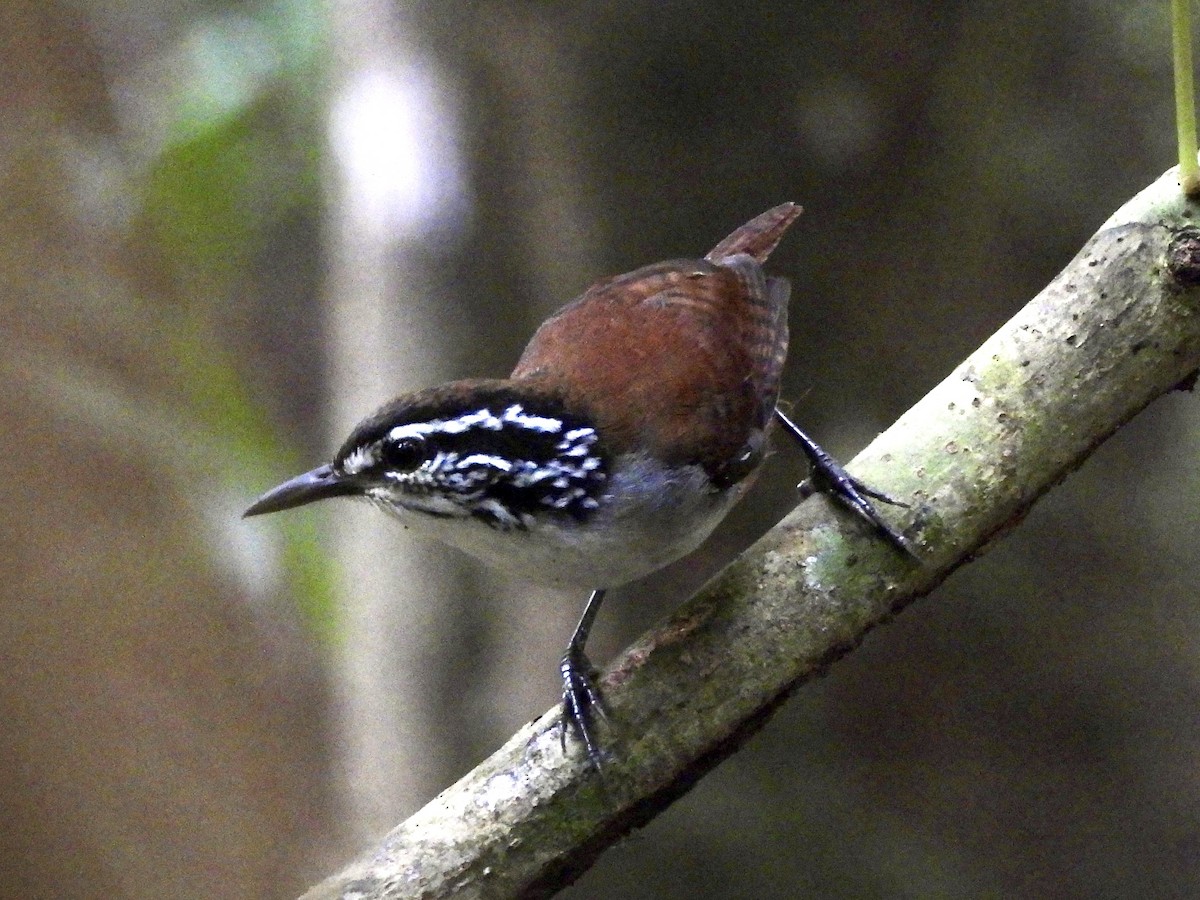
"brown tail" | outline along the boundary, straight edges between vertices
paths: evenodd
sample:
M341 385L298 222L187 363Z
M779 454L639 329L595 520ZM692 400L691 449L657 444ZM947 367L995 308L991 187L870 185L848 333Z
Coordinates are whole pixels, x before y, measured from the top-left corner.
M762 265L776 247L789 227L801 214L802 208L794 203L788 202L766 211L740 227L716 245L706 256L707 261L716 263L735 254L747 254Z

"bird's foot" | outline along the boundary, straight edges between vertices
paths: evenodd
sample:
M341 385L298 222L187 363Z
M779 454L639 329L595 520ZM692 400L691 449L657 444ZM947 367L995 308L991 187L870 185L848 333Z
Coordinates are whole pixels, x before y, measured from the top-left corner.
M868 522L896 548L918 562L922 559L910 541L882 517L868 498L903 508L909 508L908 504L895 500L872 488L850 474L835 460L827 455L822 460L813 462L811 476L797 487L804 498L818 491L831 494L843 504Z
M562 679L562 717L560 725L560 740L564 754L566 750L567 731L571 730L583 741L590 763L599 773L603 757L594 730L597 718L607 720L602 697L595 683L596 671L581 648L571 646L560 661L560 672Z
M833 457L807 435L778 408L775 415L798 443L810 461L811 476L799 485L801 496L805 498L818 491L832 495L845 506L866 520L896 548L917 562L922 561L911 542L881 516L868 498L907 509L909 505L895 500L883 493L873 489L847 472Z

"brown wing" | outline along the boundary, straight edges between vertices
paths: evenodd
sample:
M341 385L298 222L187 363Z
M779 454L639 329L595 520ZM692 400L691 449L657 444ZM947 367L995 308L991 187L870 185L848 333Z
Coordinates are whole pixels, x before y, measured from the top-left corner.
M643 445L671 463L700 463L714 477L740 478L736 470L727 473L731 461L748 452L761 453L764 431L774 410L787 340L786 307L789 287L784 279L766 278L754 256L741 252L720 259L663 262L599 283L544 323L532 338L513 373L513 378L537 378L572 404L588 409L609 446L616 451ZM796 215L790 216L762 254L767 254ZM737 232L717 247L731 245Z

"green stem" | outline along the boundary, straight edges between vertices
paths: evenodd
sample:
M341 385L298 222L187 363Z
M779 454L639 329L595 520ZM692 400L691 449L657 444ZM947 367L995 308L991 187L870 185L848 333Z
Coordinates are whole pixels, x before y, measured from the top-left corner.
M1171 0L1176 108L1176 118L1180 167L1180 183L1185 195L1194 196L1200 195L1200 166L1197 161L1197 141L1193 73L1190 0Z

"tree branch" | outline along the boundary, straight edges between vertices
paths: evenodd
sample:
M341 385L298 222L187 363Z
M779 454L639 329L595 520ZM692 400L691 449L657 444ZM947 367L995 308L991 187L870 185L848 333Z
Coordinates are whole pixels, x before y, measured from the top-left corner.
M379 847L305 897L507 897L548 895L580 875L605 847L661 810L756 730L792 691L859 643L869 629L932 588L1022 518L1034 501L1078 466L1099 444L1155 398L1187 382L1200 365L1200 234L1186 226L1200 211L1180 193L1174 169L1116 213L1051 284L853 462L855 475L912 505L904 524L926 561L917 566L823 496L808 500L674 615L627 650L603 679L612 725L603 735L613 754L600 778L576 746L560 752L555 710L522 729L499 751L389 834Z

